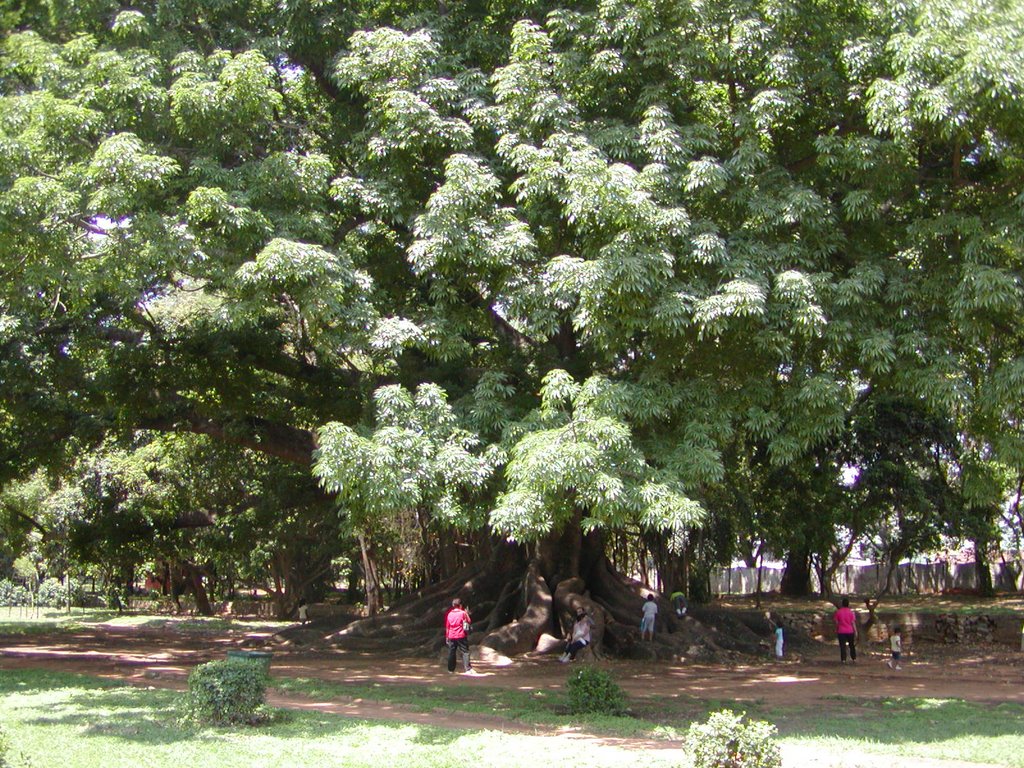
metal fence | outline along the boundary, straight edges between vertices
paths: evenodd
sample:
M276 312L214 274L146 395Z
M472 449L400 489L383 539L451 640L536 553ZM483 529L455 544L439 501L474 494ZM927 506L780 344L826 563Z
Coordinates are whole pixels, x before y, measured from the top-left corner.
M977 587L975 563L907 563L899 565L892 575L891 591L896 594L940 593L955 590L971 590ZM759 568L720 568L712 571L711 586L713 594L754 594L757 590L759 569L762 592L777 591L780 586L783 568L764 566ZM833 580L833 588L837 593L872 594L884 587L887 568L882 565L849 565L839 568ZM1024 575L1021 562L1002 562L991 565L991 570L994 587L1000 591L1024 591ZM816 574L812 576L812 588L819 590L820 586Z

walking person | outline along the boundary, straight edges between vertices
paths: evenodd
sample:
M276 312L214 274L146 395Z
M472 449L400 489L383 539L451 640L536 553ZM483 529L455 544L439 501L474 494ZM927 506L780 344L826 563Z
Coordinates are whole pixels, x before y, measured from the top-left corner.
M901 627L895 626L890 638L891 659L887 662L887 666L891 669L898 670L902 669L900 663L902 656L902 632Z
M576 614L576 619L573 625L566 649L560 659L563 664L575 660L577 652L591 643L591 629L593 625L593 621L582 607L578 607Z
M653 594L648 594L642 608L641 635L641 642L647 634L652 642L655 628L655 622L658 611L658 607L655 598Z
M445 638L448 649L447 669L450 673L455 671L457 654L460 650L463 656L465 674L470 675L476 674L472 668L468 640L468 636L471 623L470 614L463 607L460 599L456 598L452 602L452 606L445 616Z
M849 606L849 599L844 597L841 602L841 607L834 613L834 621L840 650L841 664L846 664L848 648L851 663L856 663L856 650L857 622L856 615Z

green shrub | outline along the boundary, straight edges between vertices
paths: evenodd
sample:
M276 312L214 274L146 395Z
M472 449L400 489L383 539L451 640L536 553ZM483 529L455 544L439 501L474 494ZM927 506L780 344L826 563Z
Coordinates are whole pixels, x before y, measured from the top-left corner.
M55 578L48 578L40 583L37 593L37 605L58 608L67 607L69 600L73 606L81 606L84 602L84 593L81 585L70 580L63 582Z
M25 606L31 604L31 594L27 588L8 579L2 579L0 582L0 606L11 607Z
M778 745L774 742L775 727L769 723L761 721L743 721L743 713L738 714L725 710L711 714L705 724L693 723L688 731L688 743L694 758L694 768L780 768L781 756Z
M215 661L197 666L189 675L186 716L192 721L217 725L245 723L253 724L263 719L261 711L264 704L268 677L265 667L259 662L233 659L225 661Z
M79 606L84 605L84 593L80 584L70 582L70 587L56 578L48 578L39 583L35 595L25 586L6 579L0 580L0 606L13 607L34 605L40 607L61 608L67 606L69 588L72 605Z
M616 715L624 714L626 707L626 699L623 691L607 672L592 666L584 666L570 675L567 684L568 699L570 711L575 714L592 713Z

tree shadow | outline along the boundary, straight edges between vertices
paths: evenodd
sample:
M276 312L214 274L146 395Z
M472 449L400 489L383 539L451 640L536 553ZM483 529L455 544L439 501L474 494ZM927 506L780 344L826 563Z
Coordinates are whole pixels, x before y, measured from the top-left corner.
M295 739L305 743L321 738L326 734L342 736L360 732L368 728L381 729L399 729L413 733L409 740L414 743L426 745L441 746L451 745L466 734L467 730L442 726L401 721L365 719L338 713L313 710L280 710L278 719L269 724L253 727L252 733L272 733L279 739ZM204 729L194 732L205 735L238 730L240 726L233 728Z
M105 689L95 686L91 689L73 692L62 702L51 704L46 712L23 722L35 726L63 726L77 729L79 737L102 737L149 744L170 744L193 739L196 731L179 724L178 694L174 692L127 688Z
M39 669L4 669L3 674L3 682L0 686L0 694L32 694L46 692L64 688L78 688L98 691L124 687L124 683L120 681L108 681L91 676L65 672Z
M450 746L458 740L466 735L467 731L460 729L443 728L438 726L417 726L418 730L412 741L413 743L431 746Z
M253 734L267 733L284 740L308 741L327 734L342 735L370 727L409 729L411 742L431 746L448 746L466 734L464 730L426 724L356 719L334 713L312 711L272 710L269 722L253 725L242 724L219 727L196 725L183 722L183 693L175 691L131 688L108 688L96 685L88 686L88 681L83 678L84 690L72 689L62 701L50 704L45 712L24 720L25 724L39 727L56 726L75 729L77 738L104 738L145 745L171 745L187 742L213 742L235 738L241 732ZM42 693L68 687L65 674L62 681L54 679L55 685L47 686L45 679L37 681L31 692Z

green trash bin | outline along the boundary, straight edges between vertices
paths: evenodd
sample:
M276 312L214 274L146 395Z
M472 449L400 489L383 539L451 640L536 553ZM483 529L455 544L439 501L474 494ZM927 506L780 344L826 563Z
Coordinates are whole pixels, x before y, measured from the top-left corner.
M227 650L227 659L230 661L243 661L261 664L268 673L273 655L272 652L266 651L232 650Z

